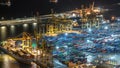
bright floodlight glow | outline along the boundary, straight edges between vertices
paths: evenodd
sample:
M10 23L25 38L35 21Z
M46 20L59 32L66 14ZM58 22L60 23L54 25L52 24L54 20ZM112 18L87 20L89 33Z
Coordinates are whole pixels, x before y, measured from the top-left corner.
M90 43L92 41L88 40L87 39L87 43Z
M15 32L15 27L16 26L12 25L10 27L11 34L14 34Z
M16 26L12 25L11 24L11 28L14 28Z
M0 32L1 37L0 37L3 41L6 37L7 35L7 30L6 26L1 26L0 31Z
M2 26L1 29L5 29L5 26Z
M89 63L93 61L93 57L90 55L88 56L87 57L87 62Z
M114 37L117 36L113 34L110 36Z
M33 25L37 25L37 23L33 23Z
M68 34L69 33L65 33L66 37Z
M33 29L35 29L37 27L37 23L33 23Z
M91 32L93 30L90 28L88 28L88 31Z
M117 20L118 21L120 21L119 17Z
M106 21L103 21L103 23L106 23Z
M101 11L97 9L95 10L93 11L95 12L99 12Z
M65 45L64 47L67 48L69 47Z
M113 56L111 56L110 59L114 60L118 57L115 55Z
M24 27L27 27L29 25L27 24L23 24Z
M40 50L36 51L38 52L38 55L40 55Z
M56 45L56 49L59 49L58 45L57 47Z
M71 15L74 17L76 17L76 14L74 13Z
M105 26L104 29L108 29L108 26Z

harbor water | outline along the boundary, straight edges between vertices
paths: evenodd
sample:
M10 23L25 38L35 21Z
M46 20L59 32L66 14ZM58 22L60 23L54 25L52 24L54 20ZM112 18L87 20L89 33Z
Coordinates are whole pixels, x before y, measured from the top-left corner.
M6 54L0 54L0 68L39 68L37 66L32 64L30 65L23 64L18 62L13 58L10 56Z

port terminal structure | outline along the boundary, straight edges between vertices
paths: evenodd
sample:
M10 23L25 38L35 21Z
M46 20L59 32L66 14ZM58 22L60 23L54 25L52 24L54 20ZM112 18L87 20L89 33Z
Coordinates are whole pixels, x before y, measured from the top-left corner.
M71 11L67 11L62 13L55 13L52 11L51 11L52 13L47 15L38 15L39 13L35 16L34 17L30 17L18 18L10 20L5 20L3 17L0 21L0 25L1 29L5 27L3 26L7 26L9 29L9 26L12 27L16 25L22 24L23 26L27 26L27 24L31 24L35 25L37 24L39 28L39 31L42 33L46 34L50 34L62 32L66 31L75 30L78 28L82 29L86 28L88 29L94 26L94 27L98 28L101 22L104 21L104 16L102 14L103 12L108 11L108 10L97 7L94 7L94 3L87 8L84 8L86 7L82 5L81 8L82 9L76 9Z
M16 26L14 25L24 24L22 25L26 26L26 24L38 24L38 27L33 29L35 30L34 32L34 37L36 40L37 46L39 45L39 41L43 35L47 35L51 36L51 35L53 36L60 33L68 32L72 32L73 30L80 29L87 29L85 28L89 29L93 27L98 28L100 23L103 19L103 15L100 14L104 11L102 9L98 8L94 8L92 4L92 6L88 8L87 9L82 6L82 9L77 9L72 11L68 11L63 13L55 14L54 13L47 15L40 16L38 15L34 17L24 18L20 18L12 20L1 20L0 23L1 30L0 31L2 31L2 29L10 26ZM31 44L32 46L31 39L32 38L29 33L23 32L22 34L22 38L12 38L8 39L6 44L8 45L3 48L9 51L5 52L13 56L14 57L13 55L15 52L20 54L17 54L22 57L25 53L27 51L27 55L25 56L24 57L28 56L28 52L29 52L29 56L30 58L32 57L37 58L33 60L33 59L30 61L34 62L39 65L39 64L44 66L41 66L42 68L48 66L52 67L51 60L52 60L52 56L49 51L49 49L45 49L49 47L46 47L47 44L45 40L42 40L41 44L42 46L43 47L37 50L31 50ZM26 46L22 46L21 44L22 49L11 48L9 47L16 47L13 45L16 40L22 40L22 44ZM47 62L43 60L39 61L38 60L39 58L46 59L47 61ZM39 53L43 56L36 56L36 54L37 54ZM50 60L50 63L48 63L48 60ZM34 53L32 52L30 51L34 51ZM43 62L42 64L39 62ZM18 50L19 52L15 51ZM80 22L80 23L78 22L79 20ZM8 52L10 51L11 53ZM12 41L13 43L11 43ZM10 45L12 44L12 46ZM37 48L39 48L38 46ZM25 49L26 51L24 51ZM17 57L16 59L18 59ZM8 46L9 45L11 46Z

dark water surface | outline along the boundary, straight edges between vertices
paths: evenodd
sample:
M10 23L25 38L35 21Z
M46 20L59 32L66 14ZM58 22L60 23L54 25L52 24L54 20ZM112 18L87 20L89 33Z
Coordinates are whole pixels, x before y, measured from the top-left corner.
M34 65L28 65L20 63L18 63L15 59L8 55L4 54L0 54L0 68L37 68L32 66Z

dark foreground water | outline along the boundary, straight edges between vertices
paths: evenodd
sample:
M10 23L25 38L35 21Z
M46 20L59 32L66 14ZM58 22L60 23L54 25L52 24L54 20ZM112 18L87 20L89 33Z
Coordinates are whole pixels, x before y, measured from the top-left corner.
M33 65L27 65L20 63L19 63L13 58L8 55L4 54L0 54L0 68L38 68Z
M0 54L0 68L41 68L35 64L32 63L31 65L28 65L17 62L15 59L10 56L6 54ZM55 64L54 68L67 68L67 66L62 64L56 59L55 58L54 63Z

